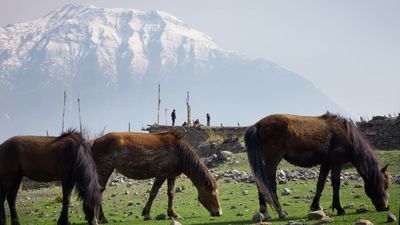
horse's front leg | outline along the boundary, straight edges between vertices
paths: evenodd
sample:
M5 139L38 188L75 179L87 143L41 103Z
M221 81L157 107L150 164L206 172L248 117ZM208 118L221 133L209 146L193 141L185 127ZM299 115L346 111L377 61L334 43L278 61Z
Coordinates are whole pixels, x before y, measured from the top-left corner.
M339 215L343 215L345 214L345 210L341 207L339 196L340 183L340 179L341 167L335 167L333 168L332 169L331 176L333 191L333 195L332 208L337 210L337 214Z
M327 164L322 164L321 163L319 176L317 184L315 196L314 195L313 201L311 205L311 210L320 210L321 208L319 203L320 201L321 194L325 186L326 180L330 170L329 166L328 166L329 164L325 163Z
M142 212L142 216L144 217L144 220L148 220L151 219L150 214L151 207L154 200L160 188L164 182L165 182L166 178L156 178L151 189L149 196L149 198Z
M62 209L61 214L58 220L57 224L60 225L70 225L68 217L68 209L70 202L71 193L73 188L73 184L70 183L72 182L64 181L62 183L63 200L62 205Z
M182 218L175 212L174 208L174 204L173 201L174 195L175 183L176 177L172 178L169 178L167 179L168 189L167 193L168 197L168 208L167 213L170 218L178 219Z

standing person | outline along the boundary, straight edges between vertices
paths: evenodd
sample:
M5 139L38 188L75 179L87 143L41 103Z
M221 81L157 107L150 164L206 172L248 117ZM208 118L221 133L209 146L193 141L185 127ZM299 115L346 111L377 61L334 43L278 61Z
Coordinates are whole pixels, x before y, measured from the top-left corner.
M176 115L175 110L174 108L171 114L172 124L173 127L175 125Z
M207 126L210 126L210 117L209 113L206 114L207 122Z

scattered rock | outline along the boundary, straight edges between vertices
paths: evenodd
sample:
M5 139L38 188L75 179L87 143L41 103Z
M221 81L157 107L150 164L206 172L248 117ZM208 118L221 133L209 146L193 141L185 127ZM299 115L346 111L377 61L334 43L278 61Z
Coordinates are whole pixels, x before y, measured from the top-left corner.
M387 221L388 222L393 222L397 220L396 216L391 212L388 212Z
M283 193L282 191L282 195L287 196L291 194L291 190L287 188L284 188Z
M324 224L325 223L332 223L334 221L331 217L327 216L325 216L319 220L319 222Z
M354 208L354 204L352 203L350 203L346 205L342 208L347 209L353 209Z
M174 219L170 225L183 225L181 223L175 220Z
M252 218L252 223L259 223L263 221L264 217L264 215L262 213L258 212L254 214Z
M314 220L320 220L326 216L326 215L322 210L318 210L316 211L310 212L307 217L309 218L307 219Z
M364 207L359 207L361 208L357 208L356 211L358 213L366 213L369 211Z
M361 195L357 194L355 195L354 196L355 199L361 198Z
M129 191L127 189L124 194L125 195L129 195Z
M249 191L247 190L243 190L242 193L244 195L249 195Z
M230 209L237 209L237 207L233 205L228 208Z
M176 187L175 190L176 194L177 193L183 192L182 191L181 187Z
M244 212L242 211L240 212L239 212L235 215L238 216L244 216Z
M166 219L166 215L164 214L160 214L156 216L155 219L158 220L165 220Z
M370 221L365 219L360 219L354 224L357 225L372 225L374 224Z
M355 186L353 187L358 188L363 188L363 185L361 184L355 184Z

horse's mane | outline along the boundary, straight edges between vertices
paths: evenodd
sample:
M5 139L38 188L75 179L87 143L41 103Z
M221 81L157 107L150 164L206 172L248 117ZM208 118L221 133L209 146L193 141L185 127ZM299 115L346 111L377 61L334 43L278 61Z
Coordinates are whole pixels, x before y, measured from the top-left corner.
M63 139L67 137L69 137L73 138L76 142L81 143L82 143L86 142L84 137L83 137L82 133L78 132L75 128L70 128L60 134L55 140L56 141Z
M189 172L198 179L200 180L204 180L208 186L209 188L213 190L217 188L217 183L213 176L208 170L204 163L201 161L199 157L191 146L191 145L186 142L183 138L183 136L179 136L177 143L177 147L180 152L179 153L182 159L183 167L190 168L188 172ZM196 171L198 173L192 173Z
M379 167L380 169L379 161L374 151L366 137L364 135L357 127L351 119L347 119L340 115L327 112L321 117L329 120L337 121L343 124L352 142L354 150L354 163L357 164L357 167L360 173L370 179L377 180L379 179Z

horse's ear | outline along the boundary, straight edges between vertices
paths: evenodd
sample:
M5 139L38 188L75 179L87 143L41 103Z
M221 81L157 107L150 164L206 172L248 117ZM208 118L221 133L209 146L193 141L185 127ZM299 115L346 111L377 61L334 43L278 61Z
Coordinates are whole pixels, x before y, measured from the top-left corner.
M389 164L386 164L381 170L382 173L386 173L387 169Z

